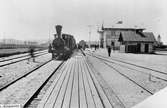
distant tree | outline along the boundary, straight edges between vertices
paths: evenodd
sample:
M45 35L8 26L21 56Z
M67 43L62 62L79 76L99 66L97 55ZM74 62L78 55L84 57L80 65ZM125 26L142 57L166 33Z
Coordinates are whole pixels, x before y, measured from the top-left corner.
M122 33L120 33L120 35L118 41L122 43L123 41Z

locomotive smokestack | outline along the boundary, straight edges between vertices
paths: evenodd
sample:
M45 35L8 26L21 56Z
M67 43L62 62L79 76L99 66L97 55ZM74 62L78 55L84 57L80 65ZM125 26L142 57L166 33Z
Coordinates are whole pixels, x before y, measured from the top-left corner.
M58 25L54 28L56 28L56 30L58 38L61 38L61 34L62 26L60 25Z

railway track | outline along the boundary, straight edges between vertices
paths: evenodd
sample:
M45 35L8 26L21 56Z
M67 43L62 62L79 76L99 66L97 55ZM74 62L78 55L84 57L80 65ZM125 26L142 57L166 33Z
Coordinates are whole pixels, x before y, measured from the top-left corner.
M28 54L24 54L22 55L18 55L18 57L9 57L11 58L8 57L4 58L1 60L0 61L1 62L9 61L12 60L20 58L28 57L30 55ZM37 52L33 53L36 54L44 53L44 51L39 51ZM46 52L46 51L45 50L45 52Z
M151 90L144 86L140 83L139 83L134 79L132 79L131 75L130 77L122 71L121 71L114 67L109 63L108 63L103 60L97 59L99 58L92 57L86 54L88 61L89 64L93 67L95 68L95 72L97 76L102 77L99 79L99 83L103 83L101 85L105 90L106 88L106 94L110 95L111 93L116 94L111 97L107 97L110 98L112 100L113 97L117 98L122 104L123 106L128 107L128 108L133 106L138 103L142 100L149 96L153 95L154 91L153 93ZM108 83L110 88L111 86L111 90L108 90L108 87L105 87Z
M156 92L163 88L167 86L167 80L164 78L160 77L156 75L151 74L151 72L144 72L135 68L136 67L137 67L144 69L148 71L153 71L157 73L163 73L163 77L164 75L165 77L166 73L145 67L143 68L143 65L142 67L132 63L128 63L124 61L119 60L112 58L108 59L107 57L102 57L104 56L94 54L86 53L87 55L92 56L98 59L105 64L123 76L137 85L152 95ZM147 84L139 81L142 79L134 79L136 78L132 76L134 75L135 77L136 75L140 76L143 80L146 80L143 82L147 82ZM154 81L156 79L159 79L156 81ZM144 77L148 77L149 78L144 78ZM158 86L158 84L160 85L162 86ZM150 79L155 79L153 80L152 80ZM119 69L122 68L121 70ZM141 75L144 74L146 75ZM83 51L82 53L84 53ZM161 81L161 85L160 83ZM150 88L149 86L150 84ZM128 72L125 72L126 71ZM130 75L131 74L133 75Z
M86 59L82 54L79 54L71 59L69 64L66 64L66 67L64 67L60 70L61 72L55 79L55 80L42 99L39 105L38 104L38 108L65 108L69 107L74 108L72 107L81 108L124 108L123 104L120 103L117 98L113 97L111 98L105 91L110 89L109 88L107 89L103 86L101 86L100 82L95 76L95 74Z
M30 55L28 55L23 57L18 57L11 59L5 60L0 62L0 67L8 66L9 65L19 62L32 58L28 56ZM41 54L39 53L37 54L33 57L38 57L44 55L49 53L43 53Z
M51 85L57 76L56 72L60 70L63 66L64 61L61 63L60 64L54 71L44 82L40 87L31 97L23 106L25 108L32 108L37 107L37 106L42 99L43 96Z
M9 93L9 96L1 96L2 93L0 91L0 95L3 99L5 97L7 100L0 99L0 103L6 104L21 103L22 107L29 108L36 108L38 105L38 108L50 108L54 107L59 108L59 107L63 108L67 107L90 108L124 108L127 106L122 100L116 92L108 84L108 82L105 82L104 78L100 77L100 75L87 58L82 55L78 55L72 58L74 59L71 62L70 60L66 62L56 66L57 67L55 70L55 64L52 64L52 69L48 68L49 61L45 64L24 77L16 81L1 91L5 93L11 92L9 91L12 87L19 87L14 89L13 93ZM144 91L143 96L145 94L150 95L154 94L154 93L127 75L123 73L111 64L114 62L109 62L105 60L105 58L98 58L94 55L92 58L97 59L105 65L109 67L126 80L132 84L127 86L129 86L136 89L136 91ZM29 78L30 77L29 81L23 81ZM33 85L33 83L36 83L37 85ZM50 62L56 62L55 60ZM33 86L35 88L29 88ZM39 70L42 68L41 72ZM139 90L136 88L141 88ZM47 65L47 67L43 68ZM34 77L32 76L36 76L36 78ZM27 97L25 96L30 95ZM22 86L27 85L28 86ZM22 95L19 94L22 93ZM91 56L93 55L88 55ZM35 74L36 71L36 75Z
M110 88L108 84L104 81L104 79L97 75L99 74L97 73L95 68L91 65L89 61L87 61L86 64L86 66L88 70L90 76L97 91L99 96L104 108L106 107L103 102L107 100L102 100L105 99L101 97L101 94L98 89L101 88L101 89L106 96L106 98L109 102L109 103L112 107L113 108L125 108L125 106L121 101L117 95L112 89L113 88ZM97 87L97 83L96 85L97 82L100 86L101 87ZM97 81L94 80L96 79Z
M12 81L5 84L1 86L0 87L0 92L13 84L18 81L24 78L28 75L32 73L33 72L46 64L52 60L50 60L36 67L27 73Z
M110 103L113 108L125 108L125 105L124 104L120 99L116 92L113 91L113 90L108 83L108 82L105 81L105 80L95 68L90 62L87 58L87 63L90 67L90 69L91 69L93 73L95 78L96 78L104 93L107 97L107 99L108 99Z
M131 63L124 61L112 58L110 58L112 60L123 63L131 65L137 67L151 71L159 73L166 75L167 75L167 72L165 72L157 70L150 68L142 66L137 64ZM102 57L104 59L105 58L106 61L111 62L110 60L106 60L107 59L109 59L106 57L101 55L97 55L95 56Z
M93 54L88 54L102 60L108 62L108 63L112 63L118 65L119 65L126 68L137 71L144 74L151 75L151 77L153 77L167 82L167 73L162 71L157 70L142 66L132 63L127 62L125 61L119 60L112 58L108 59L107 57L100 55L95 54L97 55L94 54L92 55ZM126 66L129 65L139 68L146 70L145 71L141 71L130 67L131 66ZM154 73L161 74L163 75L159 75L161 76L155 74L154 76ZM124 64L119 64L122 63Z
M125 74L122 73L124 72L121 72L113 66L103 61L103 63L104 63L113 69L121 75L123 76L134 83L140 87L144 90L148 92L149 94L153 95L155 93L153 92L147 88L143 86L131 78Z
M0 89L1 90L0 95L1 96L0 103L3 104L19 104L22 106L20 107L25 107L29 106L29 105L32 101L39 93L41 90L47 83L51 78L57 71L61 66L63 63L64 62L56 61L52 61L50 60L35 68L26 74L20 77L14 81L13 81ZM10 90L11 88L12 90L12 91ZM52 82L51 80L50 83ZM50 66L51 64L51 68ZM52 79L53 81L53 78ZM35 84L37 85L34 85Z
M62 63L63 64L59 67L61 68L58 68L56 73L54 72L50 78L44 85L40 90L39 88L39 93L37 90L37 93L33 95L31 99L25 104L25 108L36 108L41 101L43 97L43 95L45 95L46 93L48 97L46 98L47 100L45 101L48 101L49 96L51 96L52 92L53 94L53 89L50 89L49 87L54 85L54 89L55 87L54 83L55 85L55 81L57 85L58 81L62 79L63 78L61 85L61 86L58 92L60 93L61 89L62 89L62 85L65 80L65 78L66 78L68 73L66 71L64 74L64 70L65 72L68 68L70 71L70 75L72 71L70 70L74 67L73 66L71 67L67 66L71 64L71 63L67 61L68 62ZM49 93L51 94L47 94L48 92L49 91L50 91ZM63 100L65 96L64 94L63 98ZM71 77L75 77L73 76L71 75ZM69 82L69 78L68 76L68 80ZM64 76L64 75L65 73L65 77L62 76ZM47 90L45 89L46 87L47 89ZM43 108L45 106L44 104ZM66 88L67 90L67 85Z
M113 69L121 75L123 76L137 85L146 91L150 94L152 95L155 93L150 90L146 88L134 80L130 78L130 77L123 73L124 72L118 71L120 70L109 64L110 63L114 63L112 62L107 60L96 56L94 56L90 54L87 55L95 57L108 66Z

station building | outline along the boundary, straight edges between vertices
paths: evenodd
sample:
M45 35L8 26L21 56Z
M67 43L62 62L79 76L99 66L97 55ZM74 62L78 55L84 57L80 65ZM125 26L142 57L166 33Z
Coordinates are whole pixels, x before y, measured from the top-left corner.
M98 30L98 32L100 36L100 45L102 48L111 47L115 50L120 50L120 52L131 53L153 53L154 51L154 46L156 42L155 38L152 32L142 32L146 29L140 28L104 28L103 25L101 30Z

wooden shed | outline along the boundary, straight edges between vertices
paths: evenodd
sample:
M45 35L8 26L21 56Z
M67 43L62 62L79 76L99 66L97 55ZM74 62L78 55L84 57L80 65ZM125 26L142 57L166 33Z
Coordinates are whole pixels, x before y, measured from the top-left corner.
M152 32L148 32L134 31L136 32L132 31L122 31L119 36L118 42L119 40L120 44L120 52L135 53L153 53L154 51L154 46L156 41L154 36Z

